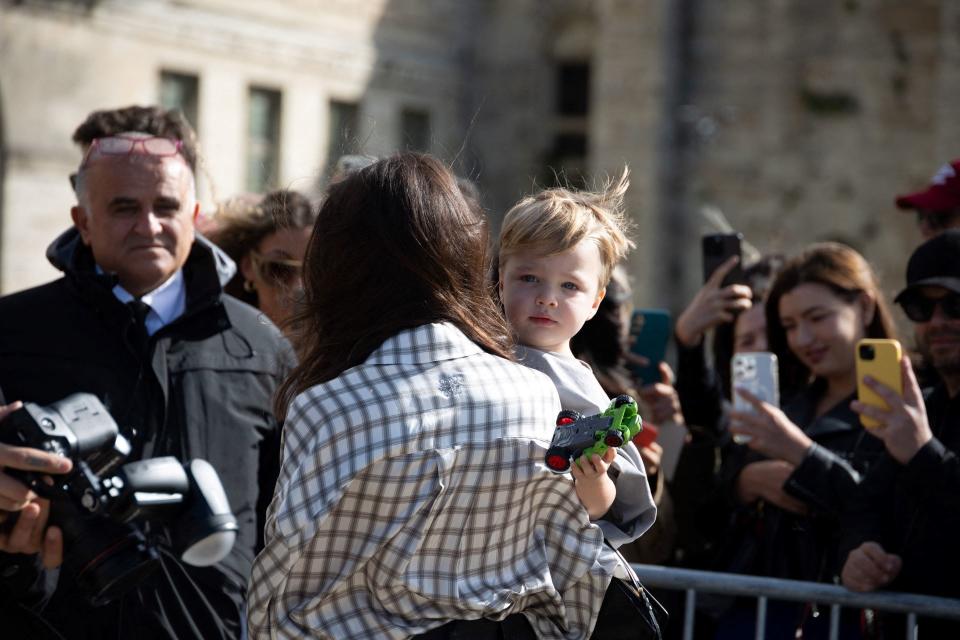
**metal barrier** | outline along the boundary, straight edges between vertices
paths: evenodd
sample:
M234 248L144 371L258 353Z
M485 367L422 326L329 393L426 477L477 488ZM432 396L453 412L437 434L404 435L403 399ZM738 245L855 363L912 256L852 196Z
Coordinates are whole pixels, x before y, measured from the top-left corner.
M644 586L685 592L683 640L693 640L695 604L697 591L757 598L756 639L763 640L765 636L767 606L768 600L781 600L830 604L830 640L838 640L841 607L877 610L907 614L907 640L917 640L917 615L960 620L960 600L923 595L881 591L868 593L858 593L836 585L726 573L662 567L653 565L635 564L632 565Z

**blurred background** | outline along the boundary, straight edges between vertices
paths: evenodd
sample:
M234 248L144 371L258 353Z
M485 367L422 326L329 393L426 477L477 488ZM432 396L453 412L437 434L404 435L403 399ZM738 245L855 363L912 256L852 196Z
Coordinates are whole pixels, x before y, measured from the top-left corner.
M81 159L70 139L74 128L94 109L154 103L181 108L198 131L203 159L199 183L203 207L237 194L287 186L319 199L334 163L343 154L383 155L402 148L429 151L475 182L495 227L506 208L534 188L561 183L588 185L629 165L633 175L628 201L638 247L629 260L636 304L681 310L701 282L700 235L727 221L762 251L791 252L812 240L841 240L860 250L879 270L889 293L902 287L905 260L920 239L913 217L894 208L894 196L924 187L938 167L960 154L960 3L955 0L153 0L0 0L0 293L10 293L57 277L43 255L48 242L69 225L73 199L67 176Z

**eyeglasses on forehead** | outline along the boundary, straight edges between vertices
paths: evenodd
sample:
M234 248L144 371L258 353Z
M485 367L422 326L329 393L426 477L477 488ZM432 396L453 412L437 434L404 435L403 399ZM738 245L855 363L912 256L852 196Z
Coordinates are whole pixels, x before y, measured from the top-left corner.
M105 155L130 155L139 147L145 154L161 157L172 157L181 151L183 144L182 140L156 136L143 137L139 136L130 136L122 134L118 135L94 139L87 151L81 166L85 166L95 150L99 153Z

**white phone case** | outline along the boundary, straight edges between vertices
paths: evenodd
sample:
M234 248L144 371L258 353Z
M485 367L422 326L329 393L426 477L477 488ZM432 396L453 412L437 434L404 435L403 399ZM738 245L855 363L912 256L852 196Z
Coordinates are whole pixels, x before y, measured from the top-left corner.
M747 352L734 355L731 361L731 385L733 406L735 410L745 412L754 412L753 406L735 391L739 388L744 389L768 404L779 407L778 361L776 355L770 352ZM749 441L749 436L734 436L734 440L740 444Z

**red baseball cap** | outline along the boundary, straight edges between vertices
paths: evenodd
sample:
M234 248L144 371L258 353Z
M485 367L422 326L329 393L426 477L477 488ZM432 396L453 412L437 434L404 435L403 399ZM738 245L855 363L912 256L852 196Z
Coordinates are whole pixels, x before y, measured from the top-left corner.
M932 178L928 187L921 191L896 197L896 206L901 209L911 210L920 209L932 211L948 211L960 207L960 158L941 167Z

